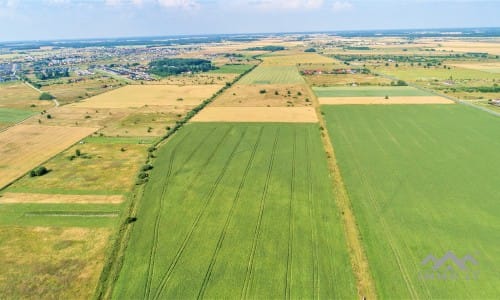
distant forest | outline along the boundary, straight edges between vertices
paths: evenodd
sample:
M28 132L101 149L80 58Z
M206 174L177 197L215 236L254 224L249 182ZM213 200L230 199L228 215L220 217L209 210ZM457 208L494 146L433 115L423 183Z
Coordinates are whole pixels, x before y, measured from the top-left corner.
M245 50L250 51L269 51L273 52L276 51L280 51L285 50L285 47L281 46L276 46L268 45L270 46L254 47L253 47L245 49Z
M189 72L196 73L200 72L204 72L217 69L212 65L211 61L202 59L190 59L176 58L174 59L163 59L150 62L149 67L149 73L163 77L172 75L176 75Z

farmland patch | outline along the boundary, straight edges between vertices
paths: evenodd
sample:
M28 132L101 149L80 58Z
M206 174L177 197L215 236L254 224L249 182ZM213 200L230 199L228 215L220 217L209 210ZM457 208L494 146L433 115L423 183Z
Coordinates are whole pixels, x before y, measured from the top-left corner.
M369 105L374 104L388 105L395 104L454 104L455 102L449 99L443 97L437 96L409 96L407 97L401 96L397 97L388 97L387 99L384 97L323 97L318 99L320 104L327 105L337 105L360 104L365 104Z
M43 126L29 125L18 125L0 133L0 188L21 176L35 167L86 136L94 132L96 128L77 127Z
M252 71L239 80L237 84L301 84L305 83L304 80L299 73L296 66L266 66L260 65Z
M183 105L194 106L199 104L204 100L210 97L223 87L220 85L198 85L188 86L166 85L130 85L89 99L72 105L74 107L99 108L121 108L151 106L179 106Z
M318 120L314 108L310 107L207 107L193 118L191 122L274 122L297 123L316 123Z

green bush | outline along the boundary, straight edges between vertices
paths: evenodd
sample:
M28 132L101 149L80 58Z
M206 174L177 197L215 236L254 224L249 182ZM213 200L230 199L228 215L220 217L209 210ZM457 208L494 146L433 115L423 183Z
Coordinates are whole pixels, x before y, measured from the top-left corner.
M50 93L44 92L39 96L39 100L52 100L54 99L54 95L53 97Z
M30 177L42 176L48 173L49 171L46 167L42 166L40 166L30 171Z

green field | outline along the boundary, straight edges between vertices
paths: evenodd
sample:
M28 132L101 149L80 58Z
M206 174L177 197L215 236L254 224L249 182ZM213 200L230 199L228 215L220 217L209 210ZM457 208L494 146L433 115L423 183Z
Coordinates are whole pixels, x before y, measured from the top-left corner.
M317 125L270 124L234 124L201 123L188 125L159 150L149 182L146 186L128 245L120 277L115 285L113 298L151 299L234 298L274 299L279 298L327 298L352 299L356 297L356 289L340 219L332 193L325 155Z
M380 298L409 299L496 299L500 292L500 278L498 268L500 261L500 218L500 186L499 181L500 119L484 112L460 105L431 105L363 106L322 106L334 145L341 172L358 222L376 287ZM438 259L442 258L450 250L460 259L471 254L479 264L466 263L467 271L461 270L451 261L436 271L432 269L430 264L422 265L422 261L431 253ZM467 280L466 276L474 276L478 279ZM454 269L454 275L446 267ZM458 274L458 279L450 278Z
M109 204L0 204L0 225L36 226L89 227L108 227L117 225L120 215L122 206Z
M209 73L222 74L241 74L250 69L254 66L250 64L227 64L219 67L218 69L209 71Z
M238 81L239 84L294 84L299 83L301 84L305 82L298 71L297 67L293 66L258 66L258 67Z
M450 70L442 68L428 68L418 67L402 66L397 68L393 67L385 67L375 68L376 71L393 76L406 81L420 81L443 80L447 80L451 79L456 80L471 80L475 81L482 80L491 80L498 79L498 74L477 70L453 67Z
M35 112L27 110L16 109L10 108L1 108L0 106L0 122L3 123L16 123L21 121L35 114Z
M314 87L313 89L318 97L383 97L387 96L391 97L404 96L427 96L432 94L415 88L406 86L398 87L370 86L360 86L356 87Z

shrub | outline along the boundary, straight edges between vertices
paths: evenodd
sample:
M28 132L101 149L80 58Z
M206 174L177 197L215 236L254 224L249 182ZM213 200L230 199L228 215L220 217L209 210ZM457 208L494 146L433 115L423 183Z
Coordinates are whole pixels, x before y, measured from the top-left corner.
M75 150L75 154L77 157L81 156L81 151L78 149Z
M54 95L53 97L50 93L44 92L39 96L39 100L52 100L54 99Z
M265 94L267 91L264 89L263 89L258 92L261 94Z
M154 168L153 167L151 164L146 164L144 165L143 165L141 169L145 172L146 171L148 171Z
M148 177L149 175L145 172L141 171L138 175L138 179L144 179Z
M42 176L48 173L49 171L46 167L42 166L40 166L30 171L30 177Z

